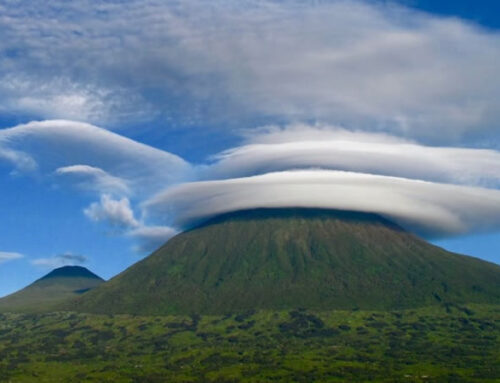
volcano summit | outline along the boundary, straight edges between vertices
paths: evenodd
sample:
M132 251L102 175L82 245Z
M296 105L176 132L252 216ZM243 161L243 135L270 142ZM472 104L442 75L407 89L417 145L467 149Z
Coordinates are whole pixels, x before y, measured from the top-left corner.
M195 228L178 235L152 254L109 281L63 307L72 310L105 313L175 314L197 313L214 314L257 309L282 309L302 307L313 309L398 309L436 304L442 302L473 302L500 303L500 266L474 258L451 253L430 244L382 217L374 214L328 210L295 208L291 209L261 209L235 212L217 217Z

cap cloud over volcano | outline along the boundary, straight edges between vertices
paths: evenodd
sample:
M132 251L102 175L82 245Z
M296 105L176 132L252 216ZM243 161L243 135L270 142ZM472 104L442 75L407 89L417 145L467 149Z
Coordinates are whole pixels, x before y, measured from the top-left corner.
M422 236L438 241L470 240L469 247L448 248L456 252L488 254L486 258L498 263L497 243L500 237L500 29L459 13L436 12L409 1L328 0L324 1L272 0L195 0L65 1L19 0L0 3L0 208L5 218L0 224L3 240L0 272L7 280L24 266L34 279L34 260L45 259L52 266L54 254L84 254L103 277L111 277L175 235L221 213L264 207L309 207L377 213Z
M481 149L425 146L413 141L386 134L355 131L324 125L295 124L282 127L265 127L245 135L241 145L214 155L201 164L191 164L175 155L124 138L117 134L103 131L96 127L61 121L45 121L3 131L3 147L7 150L15 150L41 164L41 171L59 176L77 173L94 177L91 190L100 197L100 201L94 202L84 209L85 215L95 221L105 221L153 248L180 230L215 215L241 209L264 207L312 207L374 212L390 218L407 228L425 236L436 237L494 230L500 228L500 153L491 149ZM66 156L62 165L51 149L56 142L67 147L78 139L80 143L73 163L71 156ZM93 130L104 136L97 146L92 146L93 156L87 154L84 142L89 139L88 130ZM21 151L18 138L21 134L31 141L31 145ZM77 186L82 186L81 180L75 180Z

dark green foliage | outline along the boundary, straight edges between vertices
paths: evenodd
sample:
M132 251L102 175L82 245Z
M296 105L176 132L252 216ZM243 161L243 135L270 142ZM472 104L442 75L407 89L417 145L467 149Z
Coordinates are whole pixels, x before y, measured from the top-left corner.
M55 305L59 304L64 301L79 296L104 282L105 281L84 267L74 266L65 266L54 270L27 287L15 293L0 299L0 311L5 312L44 312L51 311Z
M339 332L332 328L325 329L324 321L314 315L301 311L291 311L290 316L291 320L279 324L279 329L281 333L292 336L303 338L316 337L320 336L322 337L335 335Z
M500 382L500 305L471 305L441 305L411 310L382 312L368 311L314 311L299 309L284 311L261 311L246 313L243 320L238 315L220 316L144 316L61 313L0 315L0 381L16 383L47 382L124 382L194 382L305 382Z
M500 303L500 266L473 258L450 253L418 238L379 216L372 214L310 209L260 209L225 215L173 238L157 251L111 280L71 303L59 307L65 309L99 313L172 314L202 313L207 314L242 313L255 309L287 310L297 307L319 310L334 309L396 309L463 302Z

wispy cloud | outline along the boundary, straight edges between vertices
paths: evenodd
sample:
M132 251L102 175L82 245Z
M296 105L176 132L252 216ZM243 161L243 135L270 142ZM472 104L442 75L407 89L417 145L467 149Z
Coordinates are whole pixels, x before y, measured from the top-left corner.
M62 117L116 125L141 120L163 119L165 126L252 125L257 121L308 121L315 120L367 129L383 130L431 141L444 143L463 138L479 138L495 129L500 118L500 78L497 64L500 60L500 34L454 19L441 18L388 3L351 0L327 1L216 1L188 0L184 1L132 0L124 7L121 2L63 1L21 0L0 5L0 33L3 37L0 70L0 111L25 113L42 118Z
M155 250L165 243L169 239L175 235L180 231L170 226L140 226L128 232L128 235L138 241L139 245L134 249L140 253L148 253Z
M99 168L87 165L73 165L59 168L54 172L58 175L63 175L73 177L79 179L77 182L77 186L85 190L89 190L101 193L103 192L108 193L124 194L128 195L131 191L126 180L114 176Z
M16 252L6 252L0 251L0 264L3 263L10 261L15 260L22 258L24 258L24 255Z
M35 266L39 266L39 267L52 269L64 266L75 265L82 265L87 263L89 259L85 256L80 254L67 253L63 253L65 254L60 254L52 257L35 259L31 261L31 264Z

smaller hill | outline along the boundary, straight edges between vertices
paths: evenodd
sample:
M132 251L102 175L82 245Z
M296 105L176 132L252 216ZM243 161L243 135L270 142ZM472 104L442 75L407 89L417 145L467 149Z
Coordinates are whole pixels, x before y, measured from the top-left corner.
M100 285L104 280L84 267L78 266L65 266L54 270L25 288L19 291L0 299L0 312L39 312L50 311L54 306L63 302L68 299L76 297Z

